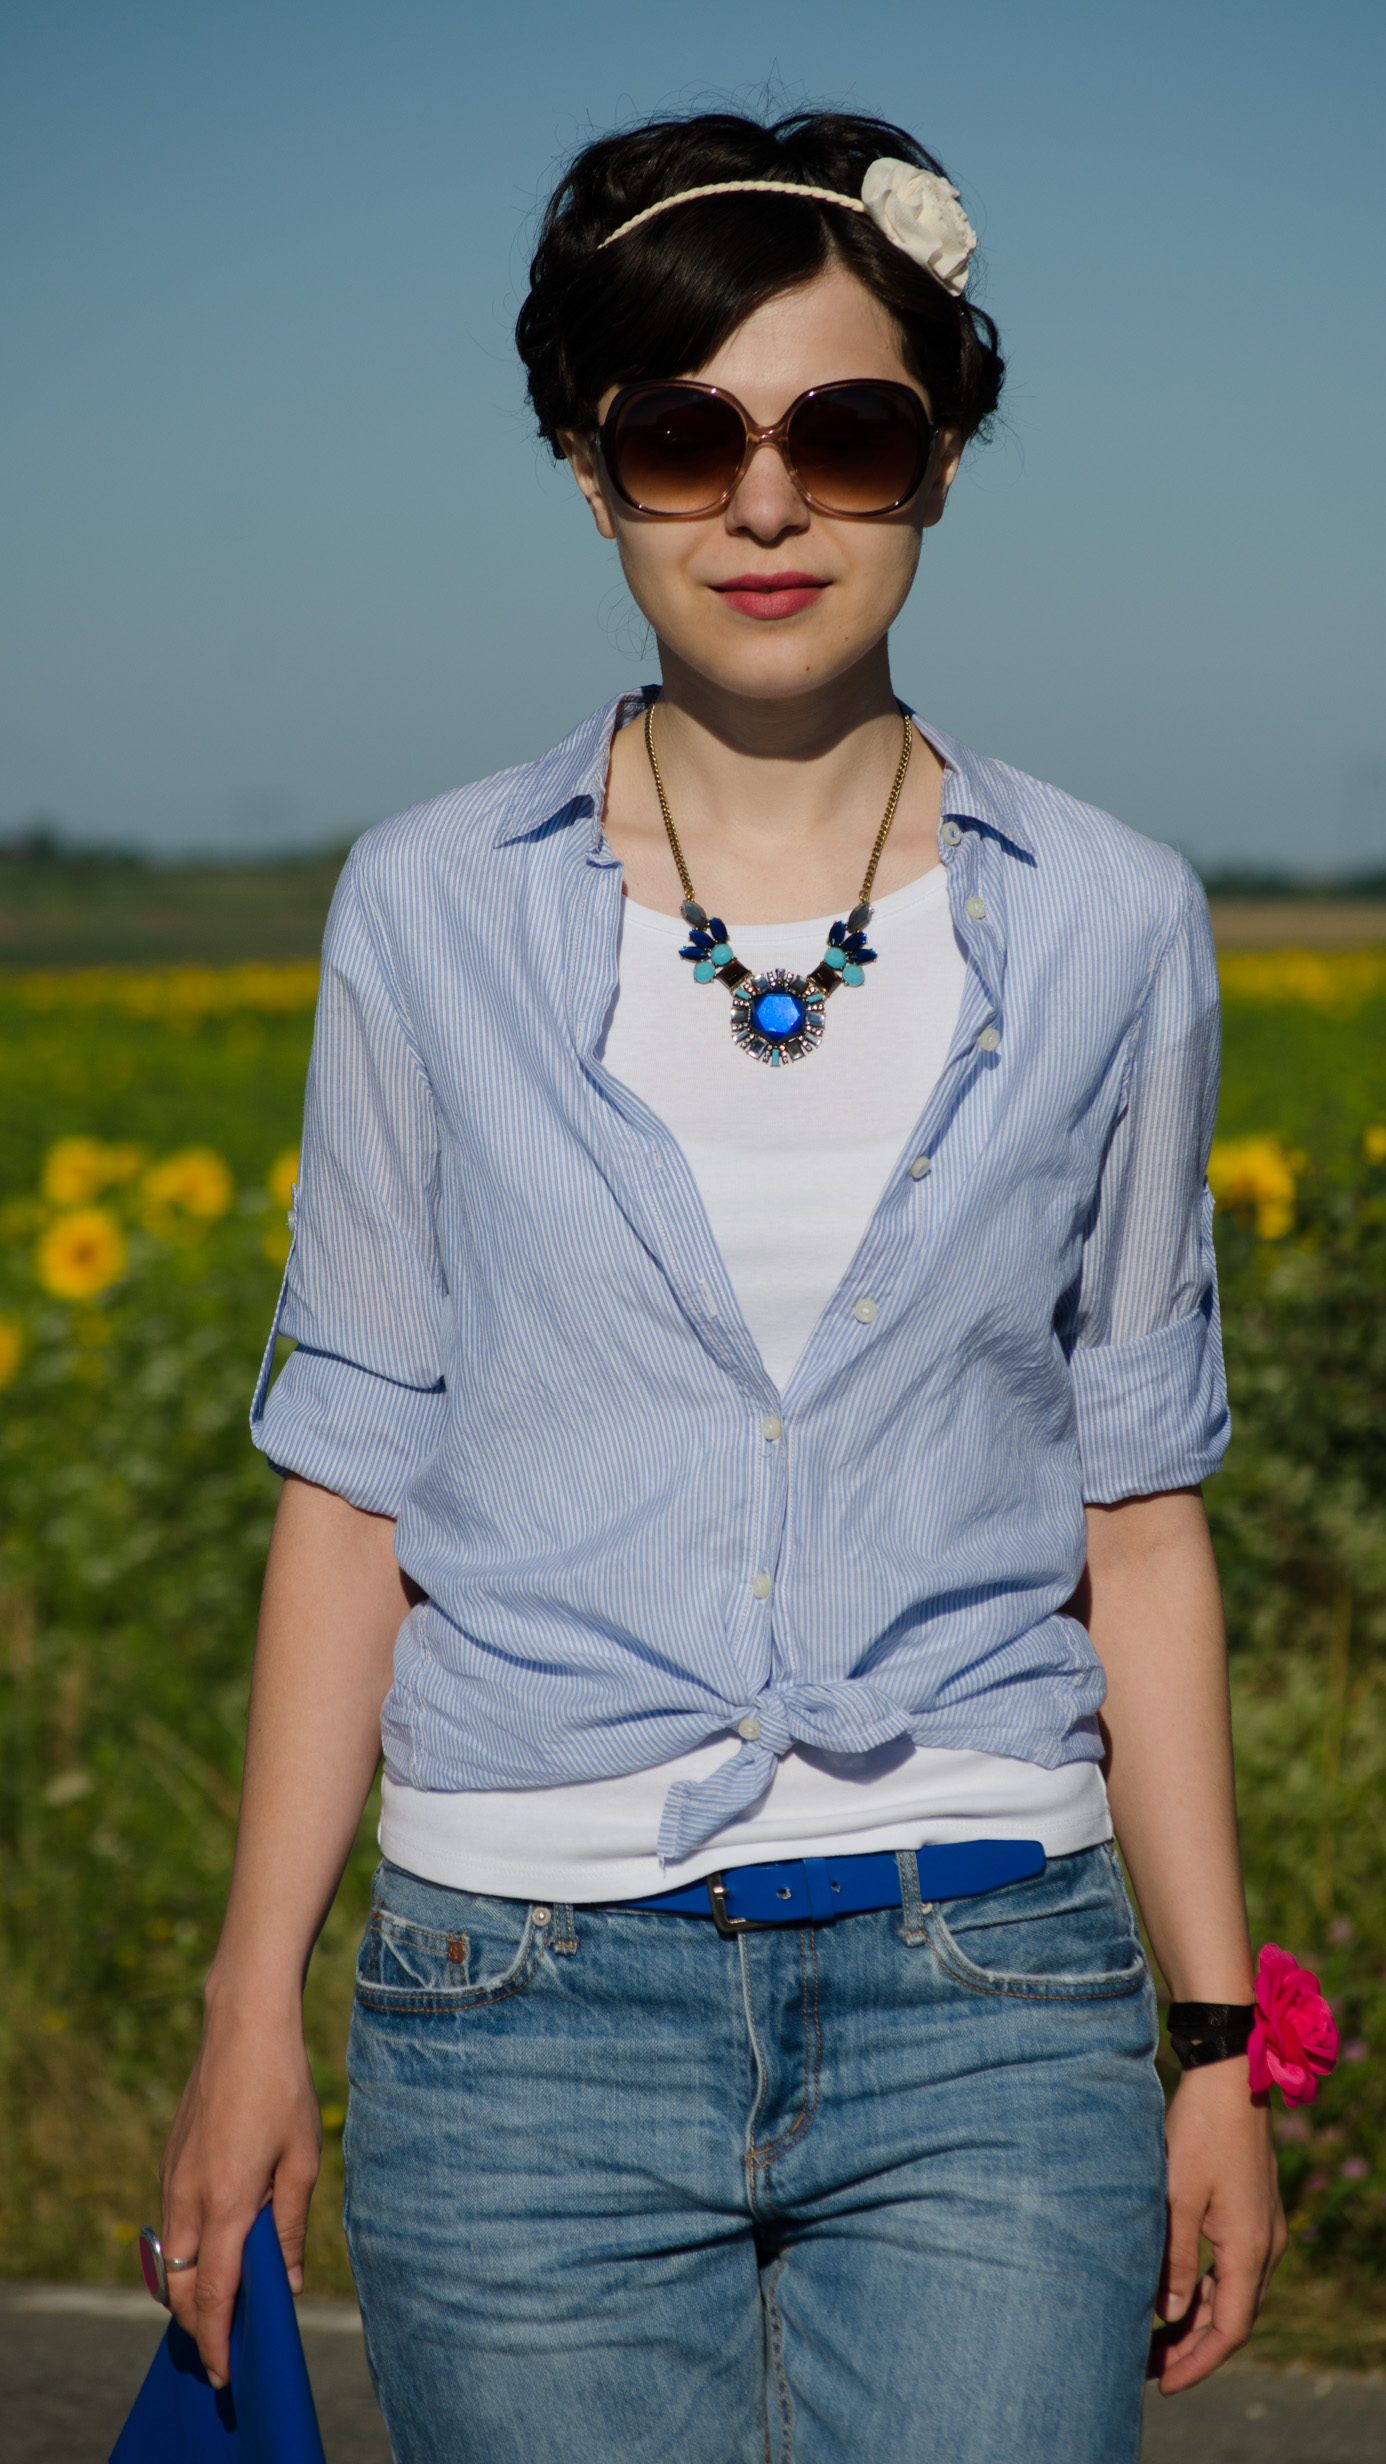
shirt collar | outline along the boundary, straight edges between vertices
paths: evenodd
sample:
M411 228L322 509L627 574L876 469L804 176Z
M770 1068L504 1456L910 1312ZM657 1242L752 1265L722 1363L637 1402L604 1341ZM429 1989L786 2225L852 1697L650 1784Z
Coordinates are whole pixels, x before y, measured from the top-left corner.
M611 744L616 731L642 709L654 688L624 693L582 722L547 754L513 774L514 787L505 804L493 844L500 848L554 823L588 819L598 824L603 807ZM595 826L592 833L594 847L600 830Z
M656 689L650 687L622 694L586 719L547 754L513 774L515 786L503 809L494 844L503 847L556 822L600 821L613 734L641 711ZM973 820L1033 859L1036 845L1019 814L1014 774L940 729L915 718L916 725L946 764L942 795L942 816Z
M1019 813L1016 774L1004 765L977 753L953 736L913 714L917 727L945 763L941 817L970 820L993 832L1033 860L1036 853L1035 840Z

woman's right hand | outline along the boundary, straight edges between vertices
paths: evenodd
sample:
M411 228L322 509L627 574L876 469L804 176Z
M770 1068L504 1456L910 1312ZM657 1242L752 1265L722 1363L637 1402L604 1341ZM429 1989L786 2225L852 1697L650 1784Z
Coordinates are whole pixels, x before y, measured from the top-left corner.
M237 1845L225 1926L207 1983L203 2044L176 2115L162 2166L164 2251L198 2264L168 2276L171 2307L180 2324L196 2337L207 2373L219 2387L229 2376L229 2340L245 2237L270 2199L291 2286L301 2290L306 2219L320 2161L321 2125L302 2029L301 1998L309 1961L344 1869L378 1765L381 1706L390 1683L395 1639L410 1604L410 1587L394 1556L394 1523L292 1475L285 1482L271 1543L253 1675Z
M293 2291L301 2290L307 2214L320 2163L321 2126L296 1997L291 2008L268 2018L249 1995L209 2001L202 2046L181 2099L161 2166L163 2244L166 2256L196 2257L196 2266L168 2274L170 2308L181 2326L194 2336L211 2383L220 2388L228 2381L230 2333L246 2237L264 2203L273 2200L276 2227Z

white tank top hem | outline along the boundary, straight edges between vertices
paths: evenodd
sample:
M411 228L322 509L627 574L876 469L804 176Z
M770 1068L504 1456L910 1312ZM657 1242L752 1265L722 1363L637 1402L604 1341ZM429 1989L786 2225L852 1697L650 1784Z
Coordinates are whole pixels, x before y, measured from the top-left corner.
M662 1117L683 1147L751 1334L781 1392L859 1244L945 1061L961 998L966 965L953 933L945 873L940 866L877 903L870 934L879 956L860 988L841 987L829 1005L822 1048L799 1064L773 1071L751 1061L732 1044L724 987L698 984L678 958L679 920L623 901L619 988L606 1033L604 1065ZM873 1852L981 1838L1037 1838L1049 1856L1073 1853L1112 1837L1102 1773L1091 1760L1049 1769L1001 1756L896 1744L859 1757L830 1757L797 1749L783 1757L765 1797L684 1863L661 1864L655 1848L665 1796L677 1781L702 1779L739 1748L735 1737L720 1736L656 1769L554 1788L456 1794L420 1791L385 1778L379 1841L387 1858L428 1880L494 1896L588 1904L647 1896L734 1864ZM805 974L819 961L832 917L780 926L729 927L738 957L755 972L776 965Z
M978 1752L912 1748L886 1773L875 1768L893 1752L837 1759L794 1751L783 1758L760 1805L682 1863L661 1863L654 1849L665 1797L673 1778L698 1778L737 1748L736 1739L720 1738L675 1763L616 1779L521 1791L430 1793L384 1779L380 1833L382 1852L397 1866L446 1886L507 1898L590 1904L650 1896L730 1866L885 1851L980 1838L1038 1838L1047 1856L1069 1855L1112 1837L1101 1767L1090 1761L1051 1769Z

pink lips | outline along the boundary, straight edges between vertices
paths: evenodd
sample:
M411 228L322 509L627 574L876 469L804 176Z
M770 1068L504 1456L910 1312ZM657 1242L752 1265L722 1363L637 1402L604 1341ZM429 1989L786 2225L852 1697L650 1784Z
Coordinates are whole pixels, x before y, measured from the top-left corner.
M827 585L816 576L798 572L776 572L772 574L747 574L713 586L724 601L746 615L762 620L790 616L816 603Z

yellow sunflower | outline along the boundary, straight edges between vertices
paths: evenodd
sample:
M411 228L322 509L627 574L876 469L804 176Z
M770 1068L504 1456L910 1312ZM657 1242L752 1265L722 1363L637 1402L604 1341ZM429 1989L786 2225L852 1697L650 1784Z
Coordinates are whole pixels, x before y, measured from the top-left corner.
M296 1146L279 1153L267 1174L266 1184L275 1202L286 1210L291 1206L300 1166L300 1149Z
M17 1373L23 1354L24 1347L23 1332L18 1322L6 1317L0 1319L0 1390L9 1385Z
M208 1147L188 1147L168 1157L145 1173L140 1189L141 1218L148 1228L169 1237L178 1237L227 1213L235 1201L235 1184L224 1158Z
M1296 1181L1305 1161L1302 1156L1288 1153L1274 1136L1252 1136L1247 1138L1214 1141L1208 1168L1208 1182L1218 1203L1236 1212L1251 1214L1258 1237L1269 1240L1282 1237L1293 1224Z
M145 1157L142 1149L132 1142L110 1143L88 1136L71 1136L57 1140L45 1156L41 1177L42 1194L52 1203L69 1207L85 1205L109 1187L127 1182L136 1176Z
M39 1242L36 1262L39 1279L45 1289L61 1299L86 1299L96 1295L118 1280L126 1268L127 1252L125 1237L115 1217L105 1208L87 1205L57 1216Z

